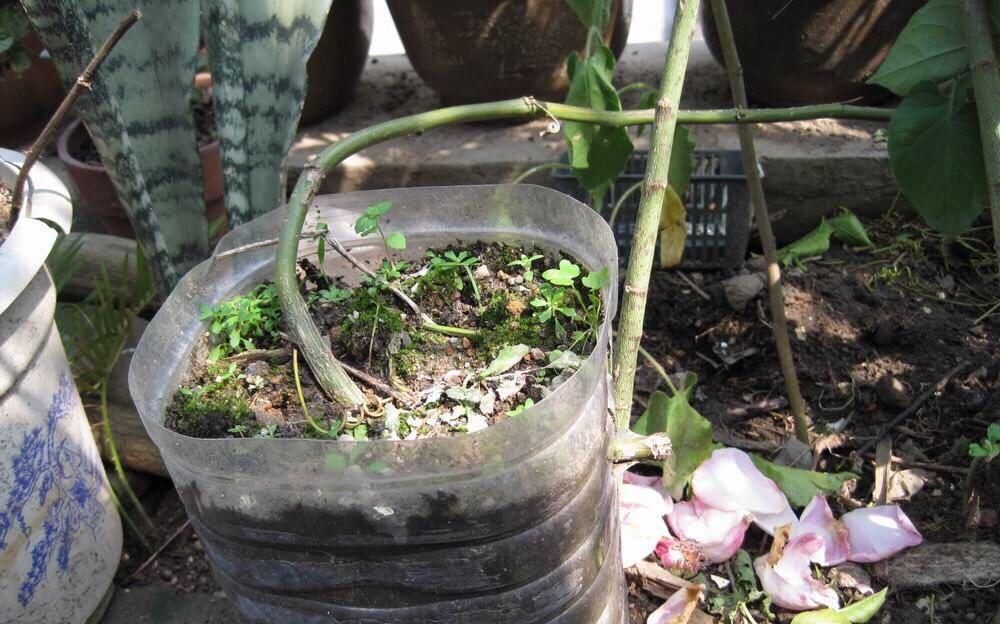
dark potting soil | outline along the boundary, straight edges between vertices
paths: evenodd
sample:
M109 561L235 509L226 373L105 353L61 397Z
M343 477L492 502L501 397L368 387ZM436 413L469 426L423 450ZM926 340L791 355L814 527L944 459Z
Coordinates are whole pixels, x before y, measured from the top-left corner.
M2 245L9 233L7 225L9 223L12 212L12 191L6 187L3 183L0 183L0 245Z
M335 437L353 439L413 439L455 435L477 431L520 413L568 378L592 349L602 316L600 298L586 284L594 277L568 259L511 246L480 243L467 248L434 249L419 263L382 264L382 268L437 324L479 333L475 336L450 336L424 328L414 313L395 294L369 280L350 289L341 275L327 275L306 259L299 262L300 287L321 334L329 337L333 353L344 363L378 379L385 387L358 382L367 399L362 409L348 411L327 399L302 357L283 336L285 329L273 284L260 284L249 293L201 310L210 325L192 354L190 374L167 408L166 426L193 437ZM571 286L552 283L562 269L570 273ZM531 257L530 269L510 263ZM298 364L301 398L296 383L295 360ZM253 316L255 323L236 322Z

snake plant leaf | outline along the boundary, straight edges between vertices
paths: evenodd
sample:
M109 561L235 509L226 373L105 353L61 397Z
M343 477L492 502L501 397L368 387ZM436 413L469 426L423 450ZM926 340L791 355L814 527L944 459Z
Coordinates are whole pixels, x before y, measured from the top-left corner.
M605 195L624 168L633 149L628 133L624 128L615 128L579 122L563 122L564 135L569 147L569 160L574 174L592 196L594 208L600 211ZM615 64L615 59L611 50L601 45L588 60L581 60L574 52L569 57L568 66L571 82L565 103L605 111L621 111L620 99L612 81Z
M203 193L203 176L192 109L193 80L196 71L200 24L200 0L78 0L88 17L91 35L97 46L113 30L122 15L137 7L143 12L143 17L114 49L105 64L107 82L119 104L129 137L139 160L143 177L173 264L182 274L209 255L208 232Z
M282 206L284 198L283 161L291 146L301 113L305 91L306 63L321 34L332 0L258 0L251 2L236 0L203 0L205 29L204 36L209 52L216 119L221 143L227 209L230 226L234 227Z
M955 110L949 98L940 94L936 85L927 82L917 85L903 100L893 115L888 128L888 147L890 166L903 193L929 225L942 234L954 236L962 234L985 208L987 200L986 174L978 120L974 103L965 103Z
M139 157L126 130L126 122L107 76L115 70L106 63L91 82L90 88L77 101L75 110L88 129L134 227L138 241L153 267L161 291L168 292L180 277L169 252L141 169ZM28 16L55 63L64 83L68 86L72 85L96 52L95 38L91 33L84 7L75 0L24 0L23 5ZM116 17L121 18L132 8L130 4L127 10L122 10Z

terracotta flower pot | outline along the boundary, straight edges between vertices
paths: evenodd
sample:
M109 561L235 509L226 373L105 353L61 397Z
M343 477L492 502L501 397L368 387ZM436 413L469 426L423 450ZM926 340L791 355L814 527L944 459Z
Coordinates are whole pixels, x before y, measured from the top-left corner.
M566 69L566 57L573 51L584 52L587 33L576 14L564 0L466 0L460 3L437 2L426 0L388 0L388 6L411 63L421 78L449 104L491 101L531 95L543 100L562 101L570 85ZM631 0L616 0L612 9L612 20L604 39L617 56L621 54L627 38L631 14Z
M85 127L80 120L74 120L63 131L58 139L57 148L59 157L69 173L77 189L83 208L95 217L104 233L135 239L135 234L124 208L121 204L111 179L103 165L80 161L73 153L79 154L81 146L90 140ZM200 147L203 178L203 195L206 205L206 218L210 226L225 215L223 177L220 144L217 139ZM225 227L216 236L225 232Z
M39 59L39 54L44 48L37 36L32 33L22 42L32 58L32 64L26 71L19 75L12 71L0 71L0 144L14 145L30 141L41 129L47 120L60 104L65 92L54 64L50 59Z
M741 0L726 0L749 98L759 103L776 106L801 105L835 102L874 103L888 98L890 93L880 87L865 84L865 80L875 72L912 14L925 4L925 0L825 0L821 2L789 2L785 0L763 0L756 2ZM702 5L702 23L706 42L715 59L723 65L723 57L710 7L707 3Z
M306 126L326 118L344 108L352 98L367 60L373 24L373 13L371 0L337 0L333 4L323 32L307 64L307 85L300 125Z

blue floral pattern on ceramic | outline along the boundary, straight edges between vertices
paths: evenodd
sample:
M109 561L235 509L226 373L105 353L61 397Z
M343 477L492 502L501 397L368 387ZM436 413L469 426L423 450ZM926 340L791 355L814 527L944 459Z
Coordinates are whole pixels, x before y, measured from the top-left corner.
M25 607L30 603L38 586L46 576L54 553L59 574L68 571L73 541L84 528L88 528L94 540L106 513L98 497L103 484L103 471L96 456L81 453L70 439L57 431L59 422L71 414L75 398L75 389L68 375L62 374L48 410L44 427L38 426L27 433L9 467L12 474L11 488L0 516L0 551L8 547L7 535L12 530L18 530L27 537L26 548L30 551L31 567L21 582L17 599ZM25 511L31 504L46 510L43 522L33 530L26 522Z

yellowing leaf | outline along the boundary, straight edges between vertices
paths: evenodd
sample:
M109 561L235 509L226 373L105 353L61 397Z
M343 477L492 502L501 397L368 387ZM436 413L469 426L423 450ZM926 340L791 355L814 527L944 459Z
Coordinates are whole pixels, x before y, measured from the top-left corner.
M681 199L672 187L668 186L664 197L660 220L659 229L660 268L669 268L679 265L683 255L686 236L686 210Z

